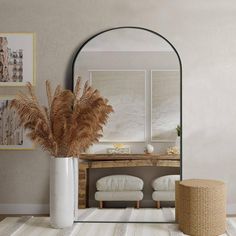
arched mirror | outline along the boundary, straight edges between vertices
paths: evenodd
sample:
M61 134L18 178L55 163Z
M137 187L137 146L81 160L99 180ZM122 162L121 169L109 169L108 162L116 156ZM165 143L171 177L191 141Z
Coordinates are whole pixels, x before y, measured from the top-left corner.
M78 213L77 221L134 222L175 222L175 181L182 178L181 133L181 77L182 71L180 58L176 50L170 42L161 35L150 30L136 27L119 27L98 33L85 42L78 51L73 61L73 70L74 84L79 75L83 83L88 80L93 87L99 90L102 95L107 98L113 107L114 111L104 129L103 136L99 142L80 156L79 166Z

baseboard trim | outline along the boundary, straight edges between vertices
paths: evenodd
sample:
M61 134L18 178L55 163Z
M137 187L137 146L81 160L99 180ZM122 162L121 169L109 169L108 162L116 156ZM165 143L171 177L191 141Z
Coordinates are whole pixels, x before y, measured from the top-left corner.
M47 204L0 204L0 214L33 214L31 215L38 214L49 214L49 205Z
M235 215L236 213L236 204L228 204L227 207L227 215Z

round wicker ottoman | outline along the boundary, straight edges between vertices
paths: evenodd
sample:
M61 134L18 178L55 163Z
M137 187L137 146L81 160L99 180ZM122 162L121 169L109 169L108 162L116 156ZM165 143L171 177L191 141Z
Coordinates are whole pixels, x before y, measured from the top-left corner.
M209 180L191 179L189 180L178 181L176 184L176 218L179 225L179 229L184 233L193 236L216 236L225 233L226 223L226 187L223 182L214 180Z

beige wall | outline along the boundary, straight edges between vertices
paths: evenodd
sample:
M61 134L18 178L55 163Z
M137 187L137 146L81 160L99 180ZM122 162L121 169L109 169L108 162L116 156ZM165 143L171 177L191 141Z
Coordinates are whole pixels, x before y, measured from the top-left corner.
M236 113L235 97L236 85L236 46L235 42L236 34L236 4L234 0L197 0L180 0L176 1L166 0L148 0L144 1L124 0L92 0L52 0L48 1L44 0L0 0L0 32L28 31L37 33L37 89L42 101L44 101L42 93L44 80L49 79L55 83L65 83L71 79L71 62L73 54L82 42L95 33L111 27L129 25L146 27L158 32L165 36L175 45L179 52L183 63L183 100L184 150L184 178L191 177L215 178L225 180L228 184L228 204L236 213L236 187L235 183L236 175L235 169L236 163L235 153L236 131L235 121ZM19 203L43 204L48 203L48 156L39 150L34 151L0 151L0 204ZM1 89L0 93L14 93L13 89Z

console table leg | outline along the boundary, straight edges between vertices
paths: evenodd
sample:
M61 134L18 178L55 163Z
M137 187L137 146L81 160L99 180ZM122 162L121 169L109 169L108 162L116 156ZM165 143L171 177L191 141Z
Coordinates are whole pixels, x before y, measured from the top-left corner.
M87 187L88 183L87 168L80 168L79 171L79 209L81 209L82 207L82 209L87 207Z

